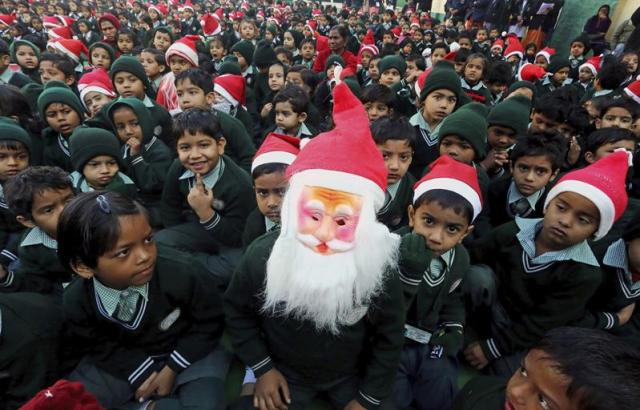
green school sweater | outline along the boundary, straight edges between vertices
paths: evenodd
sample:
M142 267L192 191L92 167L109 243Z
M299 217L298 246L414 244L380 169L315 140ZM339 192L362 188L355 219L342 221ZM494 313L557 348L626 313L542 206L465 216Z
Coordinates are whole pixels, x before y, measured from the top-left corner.
M211 220L200 222L188 203L187 198L190 189L194 182L194 178L178 179L187 171L177 158L174 162L168 172L162 196L161 215L165 228L182 223L193 221L202 227L203 240L214 240L226 246L235 247L241 246L241 239L247 217L256 206L251 177L228 157L224 156L220 158L224 163L224 169L219 179L213 188L213 195L219 206Z
M15 214L9 209L5 201L2 185L0 188L0 264L6 267L12 262L17 259L17 253L20 241L20 236L22 232L26 231L26 228L18 222L17 222Z
M472 263L489 265L495 273L497 284L497 297L512 322L512 326L501 334L494 334L492 339L481 341L481 346L487 358L491 360L510 353L528 348L542 337L546 331L560 326L571 325L581 326L587 314L587 303L594 294L602 282L602 273L593 254L591 256L596 266L572 260L559 260L537 264L532 261L516 236L522 228L516 223L523 220L517 219L493 230L486 236L475 242L470 251Z
M215 278L202 267L196 264L183 253L160 246L152 279L148 284L148 299L140 298L132 322L124 323L108 315L95 290L93 280L76 280L65 289L63 306L67 330L64 341L66 353L78 361L85 355L89 355L97 366L119 379L128 381L134 390L152 374L166 364L177 374L214 350L220 339L223 329L223 318L222 305Z
M247 110L241 106L239 106L236 111L234 117L242 123L245 129L249 135L253 135L254 129L254 125L253 120L251 116Z
M137 188L133 181L128 176L121 172L118 172L114 178L103 190L111 192L117 192L133 200L137 200ZM84 175L77 171L74 171L71 175L74 191L78 193L87 192L91 192L95 190L88 183Z
M409 220L408 215L408 205L412 204L413 200L413 187L416 181L414 177L410 173L406 173L398 183L398 187L394 197L388 202L386 202L382 209L377 214L378 220L387 226L392 231L396 230L404 226L408 225Z
M403 340L402 327L404 323L404 312L400 283L395 272L389 272L379 295L373 298L364 317L351 326L343 326L338 337L326 331L318 331L312 323L291 317L274 317L261 311L266 273L266 262L279 233L273 232L256 239L246 251L224 296L224 306L228 333L231 337L235 351L243 362L251 367L258 378L274 367L280 370L291 369L303 379L299 383L306 384L328 382L359 373L363 375L357 399L360 404L367 408L376 408L392 391Z
M247 218L244 230L242 236L242 245L245 249L257 238L261 236L267 232L265 218L258 208L256 207L249 215Z
M507 379L499 377L480 376L469 381L457 395L452 408L454 410L501 410L505 409Z
M219 120L222 133L226 140L225 154L249 174L251 169L251 164L256 151L251 135L245 128L241 121L228 114L215 110L214 111Z
M42 165L57 166L70 173L74 171L74 168L71 163L71 157L68 145L68 139L63 137L61 134L54 131L49 126L42 131L43 149L43 154Z

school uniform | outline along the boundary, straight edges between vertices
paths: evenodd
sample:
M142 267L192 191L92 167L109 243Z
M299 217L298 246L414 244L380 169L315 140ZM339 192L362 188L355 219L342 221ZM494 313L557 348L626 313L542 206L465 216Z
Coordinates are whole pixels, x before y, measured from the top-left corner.
M188 35L199 35L202 31L201 25L197 18L191 17L190 19L181 21L181 37Z
M321 391L326 391L334 402L334 406L342 408L353 399L368 409L378 408L380 404L391 392L399 354L403 342L402 329L404 318L401 290L397 276L391 272L384 281L381 292L371 300L366 314L354 324L341 326L339 338L327 331L318 331L313 323L290 316L274 316L262 310L267 261L279 232L273 232L256 239L247 250L224 296L224 302L227 330L231 337L235 351L243 362L248 365L258 378L273 368L279 370L287 380L295 408L307 408L314 396Z
M480 53L488 57L490 56L491 43L490 41L480 42L474 40L472 48L473 53Z
M462 89L472 101L480 103L489 106L493 105L493 97L490 91L484 84L481 80L476 84L472 86L463 78L461 78L461 85Z
M259 73L257 69L252 65L250 65L241 73L245 80L245 83L247 87L255 88L254 86L256 81L256 77Z
M71 156L69 148L69 142L68 138L48 127L42 131L43 149L43 157L42 161L43 165L56 166L68 172L72 172L74 169L71 163Z
M0 84L12 85L18 88L21 88L26 85L33 82L28 76L20 72L14 71L7 67L0 75Z
M381 209L378 211L377 216L378 221L386 225L391 232L408 225L409 221L408 216L408 206L413 202L413 190L416 180L410 173L406 173L398 182L387 187L385 195L385 202Z
M304 121L300 126L295 136L301 139L309 139L314 137L319 133L316 129L309 124L308 126ZM273 124L262 133L261 139L256 142L259 147L265 139L270 133L287 134L285 130L275 124Z
M255 154L256 150L249 132L243 126L242 122L230 115L220 111L214 110L219 122L222 134L226 138L225 154L236 163L239 167L248 172L250 172L252 160Z
M254 123L252 118L247 109L239 105L234 109L232 114L234 118L238 119L242 123L246 130L250 135L254 133Z
M516 216L522 218L541 218L543 215L543 209L547 191L546 187L526 197L521 194L518 190L510 174L492 181L489 185L487 200L491 209L490 216L491 226L496 227L513 220Z
M262 214L258 208L255 208L249 215L247 219L242 237L242 243L243 249L246 249L254 240L268 232L274 231L279 229L279 224L273 221Z
M570 71L569 78L570 78L574 81L578 81L579 75L579 69L581 65L585 63L586 60L584 56L580 55L582 56L575 57L571 54L568 58L570 65Z
M509 379L502 377L478 376L469 381L462 389L457 396L453 406L453 410L499 410L504 409L506 398L506 387Z
M538 98L546 95L554 91L559 88L560 88L565 84L557 84L552 80L550 74L535 82L536 92L536 97Z
M110 183L101 190L109 192L117 192L133 200L137 200L137 187L133 181L124 173L119 171L114 177ZM74 171L70 176L72 180L74 191L79 193L96 191L94 187L90 186L82 172Z
M574 82L571 86L576 92L579 101L583 100L584 96L588 94L592 94L593 92L593 84L591 80L590 82L585 84L581 82L577 81L578 82Z
M4 197L4 190L2 185L0 185L0 264L6 267L18 259L18 249L21 235L27 229L16 220L16 215L9 209Z
M83 359L68 378L73 381L81 381L105 408L116 407L132 401L136 389L153 373L167 366L177 373L176 386L169 397L156 400L158 407L164 403L178 409L184 393L190 393L193 408L222 408L222 387L228 364L228 357L218 348L223 329L222 303L213 278L206 274L198 264L191 263L184 255L176 251L160 247L152 278L148 283L119 290L107 287L96 278L75 281L64 291L64 311L67 328L64 340L66 351L72 358Z
M411 117L409 121L414 128L416 135L416 139L413 158L409 171L417 179L421 178L424 172L425 167L439 157L439 130L443 122L442 120L433 130L427 123L420 111Z

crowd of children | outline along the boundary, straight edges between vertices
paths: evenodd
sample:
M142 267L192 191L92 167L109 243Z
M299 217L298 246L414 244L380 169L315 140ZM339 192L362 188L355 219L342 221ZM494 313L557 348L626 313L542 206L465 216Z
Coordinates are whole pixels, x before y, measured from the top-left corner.
M349 408L428 409L634 409L640 401L640 217L640 49L592 55L587 34L566 42L567 52L521 44L518 34L478 27L466 32L464 23L451 18L442 23L415 9L339 9L308 2L175 1L144 4L139 1L3 1L0 9L0 111L0 409L16 409L31 399L41 402L60 393L64 409L86 390L87 408L220 409L232 404L224 388L230 365L239 359L247 367L242 392L249 400L233 404L269 410L301 407L271 370L279 366L309 383L304 402L355 377L369 378L358 360L368 350L378 350L380 361L395 365L392 385L373 385L355 401L328 398ZM387 319L385 331L395 331L395 316L402 317L404 334L388 335L389 345L352 346L367 330L358 328L328 339L323 329L298 328L315 352L294 350L286 338L302 317L247 320L262 289L246 278L263 269L269 255L264 238L275 238L281 227L281 211L288 188L288 167L305 149L322 162L333 162L341 145L311 144L338 125L335 115L345 84L365 110L370 124L352 123L368 130L386 168L384 199L376 208L376 220L401 237L395 272L403 290L371 300L375 325ZM461 368L495 376L478 377L459 392ZM323 367L315 370L304 363L304 355ZM394 356L392 339L405 340ZM253 343L259 338L284 344ZM273 365L269 351L283 360ZM349 151L338 156L349 162ZM226 329L231 343L223 343Z

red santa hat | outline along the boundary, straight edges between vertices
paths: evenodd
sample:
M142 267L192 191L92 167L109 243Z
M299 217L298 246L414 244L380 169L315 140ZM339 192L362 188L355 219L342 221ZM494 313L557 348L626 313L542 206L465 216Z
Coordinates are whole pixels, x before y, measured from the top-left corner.
M316 21L311 19L312 20L307 20L305 26L306 27L315 34L317 27L317 23Z
M491 47L491 50L495 48L499 48L501 52L502 51L504 50L504 42L502 39L498 38L499 39L496 39Z
M419 30L420 26L420 22L418 17L416 15L411 21L410 27L417 27Z
M520 80L528 81L534 83L542 78L546 73L543 67L536 64L527 63L519 68L518 76Z
M256 17L260 17L264 19L265 17L265 12L263 10L259 10L256 14ZM276 8L273 12L278 11L278 13L273 13L275 14L279 14L279 12Z
M446 61L455 62L455 59L457 55L457 51L452 51L445 55L444 60Z
M15 19L15 16L11 14L0 14L0 26L10 26L14 23Z
M241 3L241 4L240 8L246 12L250 9L250 4L248 2L245 2Z
M308 185L319 186L365 196L372 199L375 210L379 210L384 203L387 180L387 169L371 135L367 114L362 104L353 94L346 83L342 82L333 89L334 105L333 109L334 129L320 134L307 143L287 170L287 177L301 181L308 181Z
M372 29L369 29L366 34L364 38L362 43L366 45L375 45L375 42L374 33Z
M95 397L84 389L83 385L78 382L72 382L65 380L59 380L54 385L39 392L29 401L20 408L23 410L65 410L71 409L92 410L104 410Z
M624 151L619 151L611 154L582 169L570 172L561 178L549 192L545 201L544 208L546 210L551 200L563 192L574 192L587 198L598 208L600 216L600 223L595 235L596 240L600 239L605 236L613 225L622 215L627 205L628 199L626 191L626 178L629 167L630 154Z
M221 28L219 23L219 19L214 13L214 15L207 13L201 17L200 22L203 32L204 36L208 37L216 35L221 32Z
M602 55L597 55L599 56L593 56L590 58L583 64L579 67L579 69L586 68L588 68L592 73L595 77L597 75L601 67L602 59Z
M252 162L251 171L252 172L258 167L266 164L279 163L289 165L295 160L300 150L300 139L292 136L285 135L274 133L270 133L266 138L256 153Z
M181 11L185 11L183 10L187 9L191 10L192 14L194 11L195 13L193 5L191 1L192 0L186 0L183 5L179 7L180 12Z
M636 80L628 85L628 86L624 88L624 93L629 97L635 101L636 103L640 104L640 80Z
M549 64L551 60L551 57L555 55L557 51L553 48L549 47L545 47L536 54L536 60L538 56L542 56L546 58L547 64Z
M167 6L161 3L157 4L150 4L148 8L148 12L149 11L153 10L162 16L167 16L168 12Z
M318 17L322 15L322 11L319 9L313 9L311 13L312 18Z
M429 67L423 71L417 78L415 83L414 86L416 93L417 96L420 96L422 88L424 87L424 84L428 76L431 72L433 68L434 67Z
M88 56L89 53L87 48L82 41L74 39L59 38L49 42L48 45L49 46L71 58L73 61L79 64L82 60L82 55Z
M78 82L78 89L80 94L80 98L86 109L86 105L83 98L90 92L98 92L114 99L116 96L111 79L107 71L101 68L98 68L83 75Z
M399 38L402 33L401 27L400 26L396 26L392 28L391 27L391 31L396 39L400 39Z
M507 59L513 55L517 55L521 60L524 56L524 49L521 43L515 35L510 35L508 38L508 45L504 53L504 58Z
M178 40L170 46L167 50L165 54L165 58L168 65L171 56L176 55L181 57L191 63L192 67L198 67L199 61L196 45L197 41L199 41L200 37L196 35L186 35Z
M414 185L414 191L413 202L417 201L423 194L430 190L445 190L453 192L461 196L469 202L473 209L473 216L472 221L478 216L482 209L483 200L478 180L477 170L473 167L458 161L448 156L441 156L431 164L428 173Z
M214 91L221 95L235 106L239 105L246 106L245 85L245 81L243 75L229 74L224 74L215 78L214 83Z
M48 31L48 35L53 39L71 39L73 38L73 34L70 28L68 27L63 26L59 26L54 28L53 28Z
M213 15L213 17L217 18L218 21L220 21L224 19L224 9L220 7L216 9Z
M62 15L56 15L55 17L60 21L62 25L68 27L72 27L75 22L76 21L72 18L68 16Z
M43 20L43 26L48 29L50 29L61 26L61 22L56 17L52 16L44 16L42 22Z

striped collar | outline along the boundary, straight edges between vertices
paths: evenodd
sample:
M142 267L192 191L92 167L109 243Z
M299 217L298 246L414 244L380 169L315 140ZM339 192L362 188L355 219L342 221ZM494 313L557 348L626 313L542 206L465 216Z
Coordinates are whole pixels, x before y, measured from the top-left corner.
M143 145L143 152L145 152L149 150L157 140L157 137L154 135L149 142ZM123 159L125 159L129 156L130 146L126 144L124 144L123 149Z
M58 143L60 148L64 153L67 157L71 157L68 140L61 135L63 134L58 134Z
M149 97L149 96L145 94L145 98L142 101L145 106L145 107L150 108L154 107L154 103L153 102Z
M610 245L607 249L602 261L603 265L616 268L617 279L624 296L628 299L635 299L640 297L640 281L634 283L629 267L626 245L625 241L621 238Z
M70 176L71 176L73 186L81 192L92 192L96 190L89 185L86 179L83 174L75 170ZM110 183L103 190L108 190L114 183L119 185L120 182L124 185L132 185L135 183L127 175L119 171L114 177Z
M295 136L298 138L309 137L313 135L308 128L304 122L300 125L300 126ZM273 132L279 134L288 135L284 129L280 127L276 127Z
M36 226L29 231L23 240L20 245L24 247L29 246L38 245L42 245L50 249L57 251L58 245L57 240L53 238Z
M485 87L484 83L481 81L479 81L476 85L472 86L463 78L461 78L461 87L464 88L475 91L478 91Z
M8 207L6 203L4 193L4 189L2 184L0 184L0 208L7 209L8 209Z
M529 204L531 209L535 209L538 201L543 194L546 188L541 189L526 197L523 196L517 188L514 181L513 182L513 178L508 191L508 204L512 204L522 198L526 198L526 199Z
M421 111L419 111L411 117L409 122L413 127L417 126L420 130L421 135L426 144L430 147L435 146L438 142L438 137L439 131L441 126L444 121L440 121L436 127L432 130L431 128L424 118Z
M266 232L269 232L279 225L277 223L266 217L264 217L265 223Z
M217 165L208 173L203 177L204 184L208 189L212 189L220 179L224 171L225 166L224 159L220 157ZM190 170L186 170L179 178L179 180L188 180L190 188L194 182L191 181L195 179L195 174Z
M95 291L103 308L110 317L112 318L120 300L121 294L125 291L138 293L146 301L148 301L148 283L140 286L131 286L122 290L113 289L104 285L94 277L93 282Z

